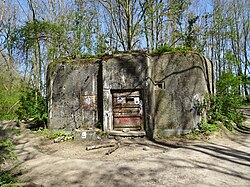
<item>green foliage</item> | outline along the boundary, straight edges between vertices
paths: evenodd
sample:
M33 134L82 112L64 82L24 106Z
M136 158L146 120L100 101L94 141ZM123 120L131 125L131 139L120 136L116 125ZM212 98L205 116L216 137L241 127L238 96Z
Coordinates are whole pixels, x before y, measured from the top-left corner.
M81 54L81 58L87 59L96 58L96 56L91 54Z
M184 46L188 48L190 48L194 47L196 41L195 36L196 33L195 32L194 25L199 18L199 16L194 16L196 17L193 17L189 19L188 20L188 25L187 30L185 34L184 41Z
M24 26L20 28L15 30L12 35L13 40L16 46L20 49L27 50L25 49L33 47L35 46L37 41L44 40L46 40L52 42L51 40L55 41L59 39L60 38L63 31L63 28L59 26L49 22L43 21L36 21L38 20L31 22L26 22Z
M234 127L230 121L226 120L224 120L223 123L226 128L231 131L235 130L234 129Z
M35 124L36 125L38 126L45 125L47 121L47 103L45 98L38 92L31 88L28 88L24 90L20 98L20 105L17 111L16 112L18 116L18 119L25 120L27 120L31 118L34 118Z
M21 84L19 80L20 78L11 74L6 68L0 67L1 72L0 75L0 120L10 120L17 119L17 116L15 112L19 105L20 88L22 84Z
M3 160L4 159L16 159L16 156L14 152L14 146L12 142L7 140L1 140L0 143L0 155L2 159L0 162L0 164Z
M0 172L0 186L5 187L11 186L12 187L17 187L16 185L12 185L10 184L14 183L18 182L17 178L16 178L11 174L8 172Z
M214 124L206 122L202 122L199 126L199 129L197 130L195 130L185 135L184 136L188 138L195 139L205 138L210 135L214 132L215 132L219 131L220 127L216 124Z
M60 137L67 137L72 136L71 132L70 134L62 131L60 131L53 133L50 137L50 139L54 139Z
M211 134L209 133L215 132L219 130L219 128L216 124L202 123L201 123L200 127L200 131L206 133L207 134Z
M48 135L52 134L51 133L51 131L47 128L41 130L35 131L34 132L34 133L45 136Z
M174 47L165 45L160 47L154 51L152 52L155 54L161 54L165 52L186 52L192 49L190 48L184 47L178 46L180 47Z
M220 80L217 83L217 95L213 97L211 97L211 107L209 112L210 120L213 121L222 121L225 126L230 130L233 130L233 126L230 124L230 120L236 123L238 123L242 122L244 118L243 118L242 114L238 111L238 108L242 105L243 101L243 97L240 94L239 86L242 84L241 77L239 76L234 76L233 74L229 73L223 73Z
M17 178L12 175L9 171L3 171L1 168L1 164L6 160L10 159L14 160L17 159L16 155L14 151L14 146L12 142L8 140L7 141L7 136L2 136L0 142L0 159L1 157L0 164L0 186L11 186L9 185L18 181Z

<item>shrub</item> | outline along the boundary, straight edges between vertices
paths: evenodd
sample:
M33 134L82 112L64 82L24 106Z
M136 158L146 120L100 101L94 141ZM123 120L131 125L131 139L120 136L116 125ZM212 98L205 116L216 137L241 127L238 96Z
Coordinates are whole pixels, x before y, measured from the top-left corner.
M214 132L219 130L219 127L215 124L203 123L200 125L200 129L202 133L203 132L209 133Z
M68 137L73 136L72 133L68 133L61 131L60 131L53 133L50 137L50 139L54 139L60 137Z
M211 107L209 112L210 120L212 123L217 120L223 122L223 123L229 130L233 130L233 127L231 123L230 125L230 121L232 121L236 123L240 123L244 120L243 115L239 112L238 108L242 105L243 101L243 97L240 94L239 87L241 84L241 77L239 76L234 76L233 74L229 73L223 73L220 79L216 84L217 88L217 95L211 97Z
M22 85L21 81L19 80L21 79L19 76L11 74L12 73L5 68L3 68L0 64L0 72L1 70L0 77L0 120L10 120L17 119L17 116L15 112L19 105L20 89Z
M191 48L183 47L179 46L177 47L167 46L169 45L166 45L158 47L155 51L152 52L156 54L161 54L165 52L185 52L189 50L191 50Z
M31 88L28 88L24 90L20 98L20 105L17 111L16 112L18 116L18 119L25 120L27 120L31 118L34 118L34 123L35 121L34 127L37 126L39 126L46 125L47 121L47 104L46 100L41 94L41 93Z
M10 186L14 186L12 185L11 184L16 182L18 181L17 178L13 177L9 172L0 172L0 186L5 187Z
M14 146L12 142L7 140L1 140L0 143L0 155L1 159L0 164L6 159L16 159L16 156L14 152Z

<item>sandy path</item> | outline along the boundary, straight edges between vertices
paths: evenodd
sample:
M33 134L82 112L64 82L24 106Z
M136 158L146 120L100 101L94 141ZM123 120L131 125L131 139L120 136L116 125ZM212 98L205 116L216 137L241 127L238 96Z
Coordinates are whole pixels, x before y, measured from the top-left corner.
M123 146L109 156L104 155L108 149L97 150L90 152L85 151L84 145L75 143L50 144L36 149L40 144L41 138L27 131L20 136L16 137L17 144L16 148L16 152L20 161L19 167L22 172L21 179L43 185L46 187L77 186L106 186L125 186L133 187L148 186L231 186L250 186L250 136L247 131L236 136L232 136L205 141L196 142L191 145L176 147L166 146L154 144L146 140L133 140L122 143ZM142 149L146 145L151 148L147 151ZM250 127L250 118L244 125Z

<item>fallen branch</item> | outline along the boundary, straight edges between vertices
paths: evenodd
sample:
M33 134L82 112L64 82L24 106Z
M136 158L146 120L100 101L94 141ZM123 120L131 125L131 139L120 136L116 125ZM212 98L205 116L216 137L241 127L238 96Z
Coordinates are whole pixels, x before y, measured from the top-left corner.
M8 114L9 114L13 107L14 107L21 101L18 100L15 104L11 106L7 113Z
M121 143L116 143L114 147L115 148L110 149L106 154L107 155L109 155L119 148L120 144Z
M28 182L24 183L16 183L6 185L9 186L11 187L11 186L15 187L16 186L31 187L45 187L42 185L36 184L32 182Z
M113 147L117 144L105 144L101 145L87 146L86 149L87 151L95 149L97 149L109 147Z

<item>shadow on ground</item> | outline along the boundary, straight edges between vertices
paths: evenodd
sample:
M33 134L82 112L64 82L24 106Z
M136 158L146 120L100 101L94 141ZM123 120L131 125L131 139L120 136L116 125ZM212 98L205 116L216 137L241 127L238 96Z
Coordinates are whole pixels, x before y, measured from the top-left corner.
M122 147L112 153L109 160L101 158L99 159L94 159L94 153L87 158L66 158L61 155L55 156L53 152L49 154L40 151L36 149L39 141L36 136L27 134L22 135L17 138L16 152L21 161L17 167L21 169L22 174L19 178L25 181L52 187L61 186L93 186L104 187L108 186L112 187L127 186L135 187L142 186L220 186L248 186L250 182L250 138L248 133L239 133L235 136L229 136L225 138L195 142L190 145L181 145L154 141L152 142L135 141L138 146L147 146L151 149L136 158L126 157L128 148L132 143L126 142L122 143ZM249 132L249 123L245 123L242 127L244 130ZM160 150L156 152L151 152L151 150ZM102 154L101 157L106 157Z

